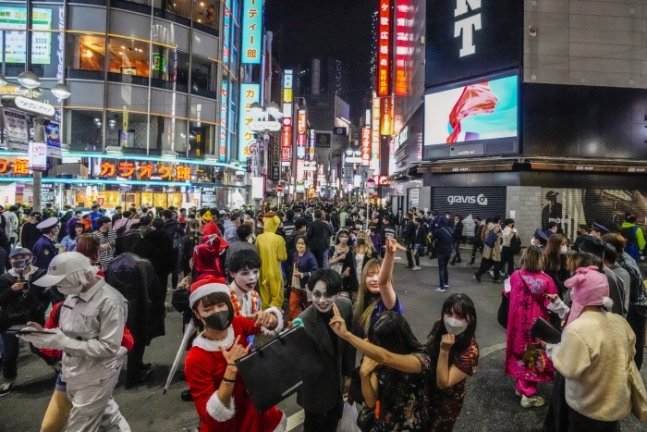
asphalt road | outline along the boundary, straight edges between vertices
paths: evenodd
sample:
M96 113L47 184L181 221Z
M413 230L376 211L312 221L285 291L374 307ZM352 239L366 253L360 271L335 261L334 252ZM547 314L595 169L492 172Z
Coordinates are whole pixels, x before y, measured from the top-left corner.
M435 262L423 257L423 270L413 271L406 269L404 259L397 260L394 272L395 288L404 307L404 314L418 338L424 341L433 323L439 316L444 299L453 292L467 293L476 305L478 319L477 338L482 354L479 370L476 375L468 380L466 403L455 431L540 431L546 408L523 410L514 394L513 380L502 373L505 332L496 322L496 314L500 301L501 285L489 283L487 274L479 284L471 277L475 268L458 266L450 268L450 288L445 294L433 291L438 282L437 268L431 266ZM149 432L192 431L197 425L197 417L193 404L181 401L180 394L186 387L179 371L167 395L162 395L162 389L181 338L180 315L172 311L167 318L165 337L155 339L147 349L144 361L154 363L154 376L146 383L130 390L124 390L124 375L113 395L134 432ZM54 372L38 358L22 349L20 357L17 385L12 393L0 400L0 431L15 432L37 431L50 398L54 383ZM289 418L289 430L300 432L302 417L293 396L279 405ZM645 431L635 420L631 418L623 423L623 431ZM548 397L551 389L550 384L540 385L540 393ZM643 377L647 383L647 367L643 367Z

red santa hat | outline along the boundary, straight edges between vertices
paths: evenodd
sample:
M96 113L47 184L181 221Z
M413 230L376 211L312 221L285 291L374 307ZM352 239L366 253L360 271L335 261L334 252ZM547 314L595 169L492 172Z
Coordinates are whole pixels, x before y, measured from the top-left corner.
M224 278L218 278L210 275L190 285L190 295L189 297L190 307L193 308L196 302L208 295L215 293L222 293L228 296L230 295L230 289L225 283Z

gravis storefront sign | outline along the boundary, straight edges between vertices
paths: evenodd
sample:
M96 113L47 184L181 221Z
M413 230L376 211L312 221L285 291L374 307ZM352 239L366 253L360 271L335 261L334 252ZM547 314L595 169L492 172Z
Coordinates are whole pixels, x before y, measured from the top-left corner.
M462 45L459 52L459 57L464 57L476 53L476 47L473 40L474 31L481 30L482 26L481 17L480 13L475 14L465 17L471 10L473 12L481 9L481 0L457 0L457 5L454 14L457 20L454 25L454 37L462 37Z
M459 204L476 204L484 206L488 206L488 199L484 194L480 194L476 196L469 196L451 195L447 197L447 200L450 205Z

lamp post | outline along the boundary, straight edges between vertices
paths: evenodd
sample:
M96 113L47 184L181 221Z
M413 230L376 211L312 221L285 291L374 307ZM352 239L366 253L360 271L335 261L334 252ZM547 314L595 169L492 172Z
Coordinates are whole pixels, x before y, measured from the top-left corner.
M57 99L62 100L69 98L71 94L69 87L63 83L58 83L51 88L43 88L37 75L30 71L26 71L19 74L17 78L17 84L21 86L20 92L24 96L3 96L1 99L3 106L7 106L25 113L34 119L34 140L45 141L43 122L47 117L51 117L55 111L51 105L38 102L38 106L32 106L24 101L34 100L42 94L42 90L49 90ZM33 169L33 207L34 211L41 212L42 171L38 169ZM10 83L4 76L0 74L0 87L4 86Z

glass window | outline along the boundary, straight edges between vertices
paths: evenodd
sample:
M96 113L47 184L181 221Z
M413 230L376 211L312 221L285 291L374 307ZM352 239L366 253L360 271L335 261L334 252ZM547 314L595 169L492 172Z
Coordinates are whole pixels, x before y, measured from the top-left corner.
M102 115L101 111L80 110L65 110L65 119L64 126L66 130L65 136L68 137L72 151L100 151L102 147Z
M148 117L146 114L127 112L127 125L124 122L124 113L120 111L108 111L106 115L106 146L115 146L127 149L146 149ZM157 131L157 121L155 117L151 117L150 134L151 143L154 143ZM125 142L126 145L122 146L121 133L125 130L125 126L127 126L127 134ZM154 144L150 146L154 149Z
M108 48L108 70L111 81L120 81L143 85L148 85L148 80L143 80L140 78L148 78L149 74L149 44L138 41L119 38L110 38Z
M165 117L159 117L159 130L161 141L161 150L172 150L178 152L182 157L186 149L186 142L187 136L186 125L187 121L183 120Z
M216 86L216 78L217 64L208 60L195 55L193 58L192 71L192 93L195 94L215 99L217 97Z
M189 153L189 158L204 158L205 153L208 154L213 153L215 134L215 126L199 122L191 122L190 125L189 146L190 144Z
M101 73L104 69L105 59L105 38L101 36L93 36L73 34L68 34L66 43L67 51L67 63L68 76L71 78L88 78L103 79L103 74Z
M156 87L187 93L188 89L189 61L189 54L187 53L160 46L154 45L152 76L153 80L152 85Z

